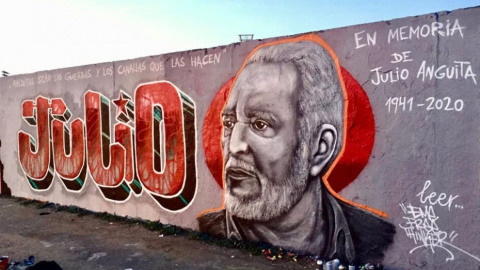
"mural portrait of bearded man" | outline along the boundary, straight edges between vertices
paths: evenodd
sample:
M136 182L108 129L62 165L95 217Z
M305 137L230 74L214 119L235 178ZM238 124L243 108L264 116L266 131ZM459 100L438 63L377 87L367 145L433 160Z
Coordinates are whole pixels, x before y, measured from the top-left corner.
M384 251L392 241L396 228L384 219L366 210L338 199L326 188L322 178L339 154L344 142L344 95L340 81L338 68L328 51L320 44L307 40L291 42L281 42L255 49L239 72L222 113L223 131L222 139L225 189L224 209L203 214L198 219L200 230L213 235L233 239L264 242L296 251L318 255L324 258L337 258L351 263L366 260L381 260Z

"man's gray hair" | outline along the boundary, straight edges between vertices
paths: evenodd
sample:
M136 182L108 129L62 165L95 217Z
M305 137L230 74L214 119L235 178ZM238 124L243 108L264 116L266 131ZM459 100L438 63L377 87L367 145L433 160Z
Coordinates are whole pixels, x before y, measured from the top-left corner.
M331 124L337 129L337 142L333 157L330 161L333 161L340 151L343 144L343 121L344 99L342 88L339 79L338 71L334 62L330 55L320 44L309 41L301 41L299 42L290 42L267 46L261 48L254 52L247 62L247 65L256 62L267 63L286 62L290 62L294 64L298 72L299 77L298 88L298 102L297 111L299 123L299 128L297 132L298 139L308 144L303 146L299 145L297 151L305 154L306 149L298 149L304 147L311 147L313 143L312 139L317 137L322 124ZM327 169L331 164L327 164Z

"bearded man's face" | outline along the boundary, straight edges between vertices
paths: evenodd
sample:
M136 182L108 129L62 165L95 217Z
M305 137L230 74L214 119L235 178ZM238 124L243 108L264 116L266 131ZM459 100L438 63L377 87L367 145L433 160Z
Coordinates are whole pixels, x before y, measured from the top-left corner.
M301 197L306 189L308 174L308 146L301 140L297 139L297 129L298 73L293 63L252 63L245 67L237 79L222 115L224 128L222 141L225 166L226 208L231 215L248 220L266 221L279 216L289 210Z

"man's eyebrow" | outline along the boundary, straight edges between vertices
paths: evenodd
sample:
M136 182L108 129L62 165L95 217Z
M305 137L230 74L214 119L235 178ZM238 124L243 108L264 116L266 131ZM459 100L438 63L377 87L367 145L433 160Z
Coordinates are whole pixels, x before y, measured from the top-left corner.
M276 123L278 122L278 118L273 113L264 111L254 110L256 111L250 111L247 115L248 118L259 117L263 119L272 121L272 122Z
M224 116L234 116L236 115L234 111L230 110L224 110L221 115Z

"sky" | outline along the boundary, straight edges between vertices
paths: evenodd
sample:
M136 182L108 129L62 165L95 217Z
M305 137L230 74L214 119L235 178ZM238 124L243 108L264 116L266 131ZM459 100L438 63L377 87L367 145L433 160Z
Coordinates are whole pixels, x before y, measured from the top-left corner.
M0 0L0 70L5 70L13 75L83 65L129 59L172 52L226 45L239 41L238 34L254 34L254 39L260 39L328 29L366 23L470 7L480 5L480 0L406 0L400 1L378 0L284 0L171 0L138 0L134 1L120 0Z

